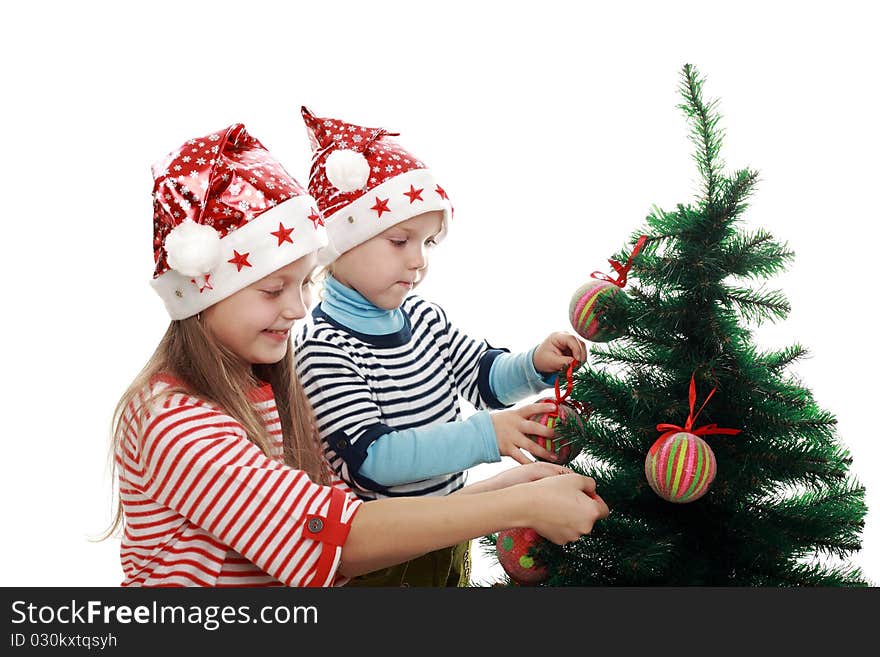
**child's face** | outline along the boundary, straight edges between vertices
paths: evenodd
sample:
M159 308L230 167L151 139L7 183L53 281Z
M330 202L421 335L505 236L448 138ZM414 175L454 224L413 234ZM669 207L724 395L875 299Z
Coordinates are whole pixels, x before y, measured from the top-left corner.
M357 291L375 305L386 310L394 309L400 306L410 291L423 280L426 274L430 252L434 244L434 238L441 232L443 217L442 211L430 211L416 216L393 226L369 240L351 249L335 260L331 268L334 276L340 282Z
M210 307L202 312L202 320L215 339L232 352L246 365L276 363L285 356L289 345L290 330L296 320L304 317L311 302L310 277L316 263L316 256L312 253L295 261Z

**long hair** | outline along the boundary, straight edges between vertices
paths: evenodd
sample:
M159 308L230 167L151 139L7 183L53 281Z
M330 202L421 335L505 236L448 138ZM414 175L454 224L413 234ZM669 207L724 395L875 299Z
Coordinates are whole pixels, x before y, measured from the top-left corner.
M281 424L284 463L305 472L314 482L325 485L329 482L328 473L320 455L317 429L312 409L296 375L291 344L282 359L276 363L254 365L249 372L243 368L233 353L216 341L196 316L181 320L172 321L152 356L122 396L114 411L112 425L112 478L118 487L119 454L123 444L126 425L125 414L130 407L142 414L162 396L177 392L183 392L215 404L243 426L250 441L270 457L272 441L261 421L260 416L248 400L246 393L261 381L271 384ZM150 390L153 379L160 374L170 375L182 383L180 387L173 387L140 402L145 390ZM122 503L120 498L111 526L100 538L104 539L116 533L123 521Z

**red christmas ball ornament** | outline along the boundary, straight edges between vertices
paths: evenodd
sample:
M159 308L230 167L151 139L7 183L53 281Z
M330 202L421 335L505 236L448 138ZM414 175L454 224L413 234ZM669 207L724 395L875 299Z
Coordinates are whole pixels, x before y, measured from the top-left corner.
M533 586L544 582L549 576L547 568L542 564L530 553L537 546L545 541L535 530L528 528L516 528L500 532L497 538L496 551L499 562L512 581L524 586Z
M661 498L674 503L687 503L697 500L706 493L716 474L716 462L714 454L708 444L698 436L682 431L661 436L650 449L645 461L645 472L649 485Z
M585 419L581 413L570 404L550 398L540 399L537 403L556 403L556 412L532 415L529 419L545 426L552 428L565 421L570 417L574 417L579 428L583 428ZM554 462L563 465L572 461L580 452L580 447L573 445L568 438L559 437L551 438L546 438L542 436L530 435L529 437L542 447L558 455L559 459Z

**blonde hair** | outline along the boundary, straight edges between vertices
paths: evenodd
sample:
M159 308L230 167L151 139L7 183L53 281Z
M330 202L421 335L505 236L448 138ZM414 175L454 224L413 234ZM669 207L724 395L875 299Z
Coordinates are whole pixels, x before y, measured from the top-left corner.
M325 485L329 483L328 472L321 458L317 430L312 409L296 374L291 346L278 363L253 365L250 372L244 369L235 355L216 341L196 316L182 320L172 321L152 356L122 396L114 411L112 425L112 474L116 487L118 483L119 454L124 440L125 426L124 415L131 405L142 414L161 397L178 392L189 394L217 405L242 425L250 441L270 457L272 441L261 421L260 415L248 400L246 392L262 381L271 384L281 424L284 464L305 472L314 482ZM158 374L170 375L180 382L180 386L165 389L142 402L140 398ZM121 498L111 525L102 536L102 540L116 533L124 519Z

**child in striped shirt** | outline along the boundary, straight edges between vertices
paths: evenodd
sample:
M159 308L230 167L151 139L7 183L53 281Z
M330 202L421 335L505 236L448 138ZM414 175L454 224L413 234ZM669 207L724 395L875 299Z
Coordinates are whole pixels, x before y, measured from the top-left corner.
M114 451L121 505L113 527L123 524L121 555L125 586L322 586L344 583L348 578L394 564L443 546L506 527L530 526L557 543L569 542L590 531L594 521L608 513L591 479L556 469L524 467L463 490L469 494L435 500L387 500L365 504L322 462L312 412L294 370L288 338L294 321L304 317L316 251L328 242L313 200L239 123L216 133L188 141L154 169L154 285L173 320L153 356L120 400L114 419Z
M425 277L431 248L445 236L453 212L446 192L420 160L397 143L386 130L355 125L336 119L318 118L305 107L303 113L314 154L308 188L326 218L330 244L318 257L329 265L321 304L313 312L314 321L297 335L296 368L315 413L326 456L335 472L364 499L449 495L463 487L467 468L508 456L523 464L531 462L522 450L542 459L554 461L556 456L539 446L528 434L553 438L553 430L528 419L532 415L554 410L551 404L532 404L491 414L482 409L502 409L553 384L555 373L574 360L586 360L584 343L568 333L554 333L530 351L514 355L462 334L437 305L409 294ZM466 585L469 542L357 580L364 585ZM481 410L464 421L461 416L459 394Z

